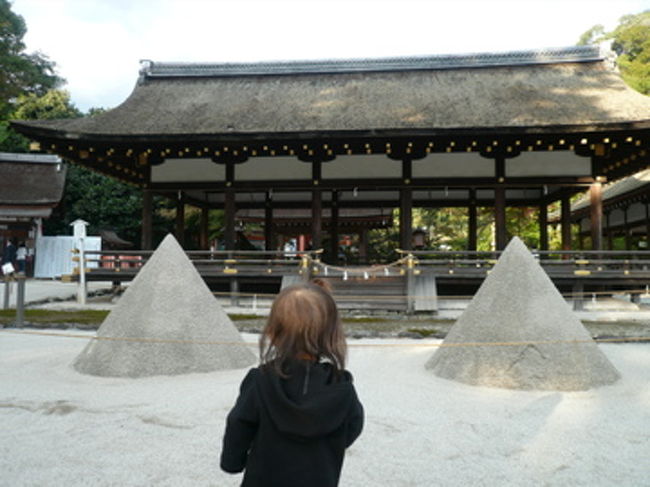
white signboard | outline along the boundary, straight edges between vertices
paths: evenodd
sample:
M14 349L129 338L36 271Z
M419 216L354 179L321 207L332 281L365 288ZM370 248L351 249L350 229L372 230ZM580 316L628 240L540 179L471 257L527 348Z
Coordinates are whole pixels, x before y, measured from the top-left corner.
M72 251L76 246L77 238L70 236L45 236L38 238L36 244L34 278L59 278L63 275L72 274L74 268L78 264L71 260L74 255ZM85 252L96 250L101 250L101 237L91 237L84 237L84 248ZM87 262L86 268L98 267L97 262ZM97 256L87 255L86 258L94 258Z

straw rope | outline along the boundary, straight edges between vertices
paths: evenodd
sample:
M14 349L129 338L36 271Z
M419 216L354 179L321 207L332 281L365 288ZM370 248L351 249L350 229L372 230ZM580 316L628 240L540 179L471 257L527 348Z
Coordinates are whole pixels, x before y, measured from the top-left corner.
M632 289L628 290L593 291L574 292L566 292L561 294L564 298L579 297L583 297L604 296L616 294L636 294L650 298L650 294L647 290ZM358 299L382 301L386 299L405 299L408 297L404 294L400 295L389 295L385 294L379 295L334 295L335 300L353 300ZM228 292L212 292L213 295L223 297L241 297L274 298L278 295L274 293L229 292ZM440 300L463 299L472 299L474 295L440 295L433 297L430 295L415 295L411 298L421 300Z
M650 337L624 337L622 338L611 338L576 340L550 340L526 341L480 342L452 343L376 343L367 344L347 343L350 348L389 348L412 347L451 348L496 347L570 344L605 343L650 342ZM11 334L45 336L64 338L89 339L103 341L120 341L125 342L183 344L214 345L242 345L258 347L258 343L245 342L199 340L164 339L129 337L103 337L78 334L58 333L39 331L13 330L2 329L0 333Z

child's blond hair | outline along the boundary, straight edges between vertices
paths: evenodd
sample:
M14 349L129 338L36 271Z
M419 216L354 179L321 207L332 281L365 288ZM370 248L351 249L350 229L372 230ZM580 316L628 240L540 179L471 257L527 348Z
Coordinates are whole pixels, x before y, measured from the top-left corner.
M288 287L280 292L273 304L267 324L260 338L260 356L262 364L271 365L279 375L286 376L285 367L291 359L308 358L318 361L323 359L331 363L338 372L345 368L346 344L338 311L332 295L321 287L313 284L301 284Z

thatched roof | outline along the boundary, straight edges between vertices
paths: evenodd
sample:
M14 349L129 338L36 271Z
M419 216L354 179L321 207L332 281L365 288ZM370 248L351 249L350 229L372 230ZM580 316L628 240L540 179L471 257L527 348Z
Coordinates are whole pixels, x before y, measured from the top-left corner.
M593 46L505 53L366 60L242 64L192 64L146 62L134 91L123 104L103 114L83 119L13 122L18 129L31 135L59 134L71 138L116 138L124 137L155 138L193 135L225 135L315 133L366 133L424 131L431 134L459 131L491 131L532 128L540 131L569 126L601 128L632 123L641 128L650 127L650 99L630 89L611 67L606 55Z
M0 152L0 214L5 217L14 216L18 218L45 217L49 216L52 208L58 204L62 197L65 181L66 170L59 157L51 155L19 154Z

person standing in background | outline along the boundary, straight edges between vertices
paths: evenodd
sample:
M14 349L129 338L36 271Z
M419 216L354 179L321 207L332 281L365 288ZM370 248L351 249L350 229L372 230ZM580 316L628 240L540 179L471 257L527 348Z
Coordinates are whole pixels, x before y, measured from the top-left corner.
M16 251L16 260L19 273L24 275L26 271L26 267L27 249L24 242L20 242Z
M3 251L1 265L10 264L13 266L16 256L16 248L12 240L9 239Z

